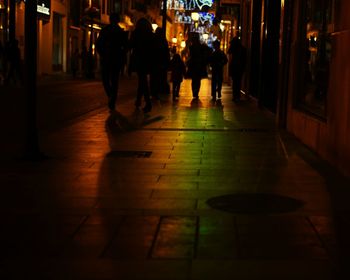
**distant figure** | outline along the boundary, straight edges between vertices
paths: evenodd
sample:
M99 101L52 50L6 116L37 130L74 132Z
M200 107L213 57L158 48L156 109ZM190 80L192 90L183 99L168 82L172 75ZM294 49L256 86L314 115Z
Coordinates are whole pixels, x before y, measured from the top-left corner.
M207 77L207 70L208 58L210 50L206 45L200 43L199 36L197 33L194 33L191 44L189 48L189 57L187 63L188 71L187 73L188 77L192 79L191 88L192 86L192 94L194 99L199 99L199 93L201 85L201 79Z
M155 32L154 37L155 38L154 45L154 50L155 58L151 73L151 78L150 82L151 88L151 93L152 97L158 100L160 99L160 94L169 94L170 92L169 85L167 79L167 74L169 66L170 60L170 55L168 43L163 32L162 28L158 27Z
M73 53L72 52L71 61L71 70L73 78L76 78L78 70L79 70L79 61L80 57L79 50L77 47Z
M106 94L108 98L108 106L111 111L115 110L116 101L118 93L119 77L123 63L123 57L127 44L124 32L122 28L118 24L120 20L119 14L115 13L111 13L109 19L111 23L102 29L96 42L96 47L97 51L100 56L101 70L102 81L104 88Z
M11 82L16 85L17 84L22 84L22 80L21 61L21 56L19 47L19 43L17 39L14 39L8 43L6 50L5 48L6 58L8 65L7 73L5 78L5 82L6 84L10 84Z
M181 84L186 71L186 67L179 54L175 53L172 58L170 62L171 79L172 85L172 89L173 101L176 101L176 98L178 98Z
M150 74L155 61L154 49L154 36L151 23L145 18L140 18L136 24L135 29L131 35L130 42L130 46L132 53L133 67L137 74L138 78L138 82L137 95L135 103L136 108L140 107L142 103L142 97L144 97L145 105L143 109L144 113L147 113L151 111L152 107L150 96L150 91L149 78Z
M210 55L209 60L210 65L212 69L211 91L212 99L215 102L216 98L220 99L221 97L221 93L223 78L223 71L224 65L226 65L228 61L227 57L224 52L220 49L220 41L216 40L213 44L214 50L212 54Z
M241 42L238 37L234 37L230 42L230 46L228 52L230 56L229 65L229 73L231 77L232 81L232 87L233 101L236 102L240 101L241 92L240 94L242 77L245 69L246 63L246 48L242 46Z

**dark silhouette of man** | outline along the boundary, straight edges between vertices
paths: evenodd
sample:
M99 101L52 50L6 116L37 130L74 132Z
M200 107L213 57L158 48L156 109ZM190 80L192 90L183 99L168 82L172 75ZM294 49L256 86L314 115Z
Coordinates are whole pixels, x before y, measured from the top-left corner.
M214 102L217 98L221 99L221 94L223 79L223 73L224 67L227 63L228 61L227 57L224 52L220 49L220 41L217 40L213 42L214 52L210 55L209 60L210 65L212 69L211 89L212 99Z
M151 72L150 79L151 94L154 99L159 100L161 94L169 94L169 85L167 79L167 73L170 61L170 55L168 43L162 28L158 27L155 32L154 37L154 54L155 54Z
M145 105L143 109L143 113L149 113L152 109L152 103L150 97L150 75L154 66L155 62L155 41L154 34L152 30L152 26L150 22L145 18L140 18L136 23L135 29L132 33L130 39L129 45L131 50L134 57L133 67L137 74L138 78L137 97L136 96L135 106L138 110L142 103L142 98L144 98Z
M127 39L124 31L118 24L120 20L119 14L115 13L110 13L110 24L103 28L100 33L96 43L96 47L97 51L100 56L101 70L102 81L105 91L105 92L108 97L108 106L111 111L115 110L116 101L118 92L119 77L123 63L123 54L127 46Z
M233 99L231 99L235 102L239 102L241 93L240 95L242 77L245 69L246 63L246 48L242 45L240 40L238 37L234 37L231 41L230 46L228 52L230 56L229 67L229 73L231 77L232 81L232 89Z
M199 98L199 93L201 85L201 79L206 78L207 76L207 67L210 50L205 44L200 43L199 35L196 33L194 33L192 39L191 44L189 48L189 58L187 62L188 71L187 75L192 79L191 85L193 98L196 100Z

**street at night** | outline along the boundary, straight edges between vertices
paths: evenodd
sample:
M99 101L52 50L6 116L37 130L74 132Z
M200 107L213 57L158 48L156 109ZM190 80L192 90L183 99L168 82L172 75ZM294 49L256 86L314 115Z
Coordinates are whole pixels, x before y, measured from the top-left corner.
M350 280L350 145L349 66L350 18L346 13L350 7L350 1L344 0L109 0L0 0L0 211L1 215L0 246L0 279L87 280L311 280Z

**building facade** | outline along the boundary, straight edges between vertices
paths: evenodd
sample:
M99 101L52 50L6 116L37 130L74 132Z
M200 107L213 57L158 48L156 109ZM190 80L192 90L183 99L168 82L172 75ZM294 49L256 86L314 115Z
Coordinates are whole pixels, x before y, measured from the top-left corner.
M350 41L350 19L346 14L350 9L350 2L346 0L244 0L242 6L243 42L248 47L249 63L246 75L246 89L251 96L256 97L260 106L267 108L276 114L276 120L280 126L285 128L326 160L330 162L346 175L350 176L350 141L350 53L348 49Z

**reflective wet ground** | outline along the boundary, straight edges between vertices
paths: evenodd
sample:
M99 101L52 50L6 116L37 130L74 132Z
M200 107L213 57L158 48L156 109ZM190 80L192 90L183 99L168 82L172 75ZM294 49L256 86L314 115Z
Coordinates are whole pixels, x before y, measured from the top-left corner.
M44 161L30 162L21 160L2 162L1 167L1 271L2 279L188 279L336 279L336 271L344 273L349 257L349 207L346 198L350 198L347 181L290 135L276 128L272 113L258 109L253 100L244 97L239 104L232 103L229 86L224 86L222 102L210 102L210 81L204 79L199 100L192 100L189 80L182 84L179 101L173 103L170 96L155 104L152 112L146 115L139 111L134 111L134 98L125 98L118 104L116 113L110 114L106 108L94 110L66 126L41 136L41 147L50 158ZM135 93L135 84L130 83L121 89L132 97ZM285 207L291 200L296 202L295 207ZM209 202L221 197L225 198L215 204Z

